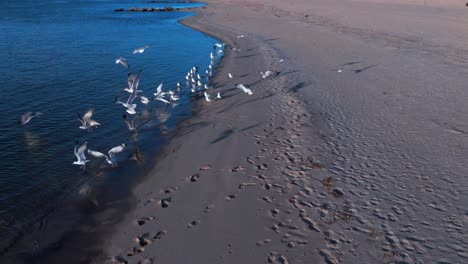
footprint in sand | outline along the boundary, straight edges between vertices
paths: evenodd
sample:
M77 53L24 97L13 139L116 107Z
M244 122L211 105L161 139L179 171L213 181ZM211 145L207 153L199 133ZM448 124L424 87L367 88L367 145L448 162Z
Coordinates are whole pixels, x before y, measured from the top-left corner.
M255 183L241 183L240 185L239 183L238 189L244 189L249 186L254 186L257 184Z
M262 246L271 242L273 240L269 239L266 239L258 241L256 243L257 246Z
M279 255L275 252L270 252L270 254L267 259L268 263L279 264L289 264L289 263L286 257L282 255Z
M213 167L210 165L204 165L200 167L199 170L203 170L202 171L211 169Z
M195 220L193 221L186 226L189 228L191 228L200 224L200 220Z
M161 193L172 193L180 189L178 188L180 187L174 187L170 186L172 187L167 187L167 188L161 191Z
M144 257L140 259L140 261L136 264L153 264L153 260L152 258Z
M144 248L143 247L137 248L139 247L133 247L133 248L127 251L127 256L133 256L140 253L144 251Z
M237 195L232 194L228 196L225 198L225 199L229 201L237 197Z
M142 225L143 225L147 222L155 219L155 217L141 217L141 218L137 220L137 224L141 226Z
M170 197L162 199L159 202L160 206L164 208L170 207L169 206L172 201L172 198Z
M144 247L152 243L152 241L153 240L149 239L150 234L149 233L145 233L145 234L138 236L133 240L138 243L141 247Z
M167 234L168 231L166 230L162 230L158 232L154 235L153 239L158 240L159 240L166 234Z
M245 168L241 166L238 166L234 168L230 171L235 172L241 172L247 170Z
M271 209L270 212L273 217L276 217L280 211L278 210L280 209L273 208L275 209Z
M112 263L121 264L128 264L128 261L124 258L121 256L117 256L112 259Z
M199 174L195 174L191 176L190 175L189 180L191 182L197 182L200 177L200 176Z
M214 206L215 205L211 204L207 206L206 206L204 210L205 213L207 213L211 211L214 207Z

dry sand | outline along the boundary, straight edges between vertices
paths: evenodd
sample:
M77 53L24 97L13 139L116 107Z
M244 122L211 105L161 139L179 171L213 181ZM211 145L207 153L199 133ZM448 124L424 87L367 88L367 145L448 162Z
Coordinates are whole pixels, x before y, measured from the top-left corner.
M225 99L208 103L200 101L197 115L181 127L179 135L168 146L150 176L134 190L139 204L116 228L115 234L106 245L106 253L117 263L392 263L466 263L468 255L466 227L468 216L467 194L468 114L468 49L467 8L462 1L377 1L299 0L292 2L274 0L210 1L208 6L198 9L199 15L185 20L185 24L217 37L240 52L228 48L213 80L214 92L223 91ZM234 88L236 83L248 84L255 94L249 96ZM262 80L258 72L269 69L279 71L277 76ZM234 79L227 78L229 72L235 75Z

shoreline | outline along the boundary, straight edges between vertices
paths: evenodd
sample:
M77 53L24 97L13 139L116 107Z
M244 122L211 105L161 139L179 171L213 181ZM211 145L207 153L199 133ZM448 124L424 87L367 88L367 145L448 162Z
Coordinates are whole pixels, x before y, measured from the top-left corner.
M112 177L112 182L117 181L132 185L138 184L148 176L147 170L155 165L139 167L138 177L132 177L132 168L125 168L119 173L115 171L108 171L105 176L101 175L95 178L92 176L87 178L69 190L71 193L64 194L57 202L53 209L40 219L23 230L19 234L3 252L2 259L6 263L41 263L45 261L52 263L60 262L69 257L70 251L77 251L72 248L80 247L81 256L73 260L80 263L96 256L100 258L101 254L100 240L104 240L108 233L112 233L114 226L113 222L119 222L120 212L129 212L136 202L136 198L130 193L134 186L126 190L114 183L109 183L104 186L100 184L90 187L88 183L95 184L95 181L109 181ZM163 153L166 143L158 143L167 140L164 135L160 135L161 139L153 140L154 144L161 150L147 150L145 154L155 154L154 160L158 159ZM171 123L177 122L176 126L180 126L191 113L191 107L186 114L176 115L177 111L172 111L173 117ZM96 204L110 202L104 197L109 195L113 196L110 205L97 208ZM145 134L146 139L160 132L148 127L143 130L154 130ZM90 192L83 195L78 189L86 185ZM169 137L173 137L177 130L171 124ZM185 8L188 16L193 15L192 8ZM104 228L96 228L100 221L104 221ZM125 198L116 197L116 192ZM96 190L107 190L100 193ZM103 234L95 238L97 233ZM69 245L71 248L65 248L61 248ZM131 163L129 167L135 167ZM80 245L86 245L82 249ZM84 234L80 234L82 229Z

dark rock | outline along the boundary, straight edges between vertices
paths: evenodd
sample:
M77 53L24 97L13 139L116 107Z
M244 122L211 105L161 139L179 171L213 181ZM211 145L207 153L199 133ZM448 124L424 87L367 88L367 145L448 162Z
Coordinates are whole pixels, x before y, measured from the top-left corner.
M125 11L124 8L118 8L113 11L120 12Z

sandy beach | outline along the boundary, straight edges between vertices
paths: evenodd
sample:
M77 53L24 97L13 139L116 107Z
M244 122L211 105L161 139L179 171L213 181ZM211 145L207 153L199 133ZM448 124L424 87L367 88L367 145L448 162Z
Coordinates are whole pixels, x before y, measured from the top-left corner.
M180 126L178 134L164 150L148 177L133 190L138 205L115 227L115 231L105 244L106 261L110 263L446 263L464 263L468 261L468 237L466 231L468 216L467 196L468 192L466 158L468 154L468 89L468 16L464 1L311 0L284 1L274 0L209 0L207 6L195 9L198 15L184 20L183 24L211 35L226 43L226 52L212 80L212 94L222 92L223 99L210 102L200 101L193 117ZM252 89L254 95L248 95L234 87L241 82ZM258 72L275 71L274 75L264 79Z

